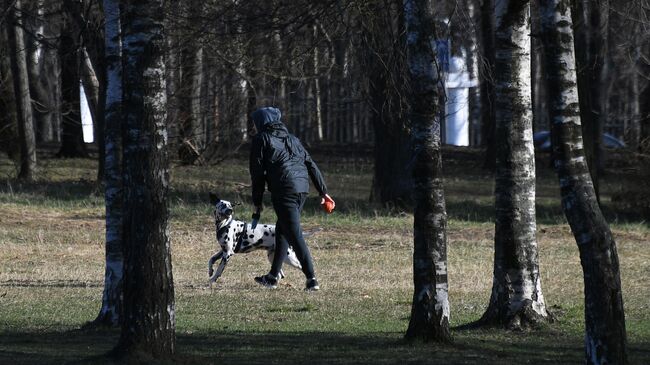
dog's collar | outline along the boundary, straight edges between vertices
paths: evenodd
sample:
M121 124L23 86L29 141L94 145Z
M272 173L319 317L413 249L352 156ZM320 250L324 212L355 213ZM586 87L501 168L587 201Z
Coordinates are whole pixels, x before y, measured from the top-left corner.
M221 224L222 220L221 222L217 223L217 235L220 236L223 232L223 231L227 230L229 226L232 222L233 221L233 217L231 215L226 222L227 223Z

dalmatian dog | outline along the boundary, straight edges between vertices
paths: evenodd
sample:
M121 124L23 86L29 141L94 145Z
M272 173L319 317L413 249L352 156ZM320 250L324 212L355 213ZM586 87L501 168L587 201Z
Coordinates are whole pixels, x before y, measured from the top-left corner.
M236 253L246 253L257 250L264 249L267 251L267 257L270 263L273 261L275 246L275 225L259 224L254 230L250 223L233 219L233 204L228 201L219 199L216 195L210 194L211 203L214 207L214 213L216 229L216 237L220 247L220 251L211 256L208 262L208 266L209 284L211 285L222 275L225 268L232 256ZM296 268L301 269L301 265L291 247L289 247L287 256L285 263ZM221 259L216 271L212 268L218 259ZM280 271L280 278L284 278L284 273Z

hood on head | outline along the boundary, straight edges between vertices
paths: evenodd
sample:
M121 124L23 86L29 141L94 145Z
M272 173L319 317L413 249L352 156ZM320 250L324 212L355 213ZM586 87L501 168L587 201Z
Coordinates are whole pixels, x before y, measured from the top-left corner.
M256 127L258 132L263 131L266 126L273 124L280 123L281 113L279 109L274 107L263 107L265 108L260 108L253 112L251 116Z

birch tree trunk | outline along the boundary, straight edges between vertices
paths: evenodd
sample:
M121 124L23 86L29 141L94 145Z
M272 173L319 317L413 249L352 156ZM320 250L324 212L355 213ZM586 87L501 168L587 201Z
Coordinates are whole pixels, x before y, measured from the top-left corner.
M471 28L468 32L467 37L468 48L466 59L470 80L478 80L480 72L479 69L479 59L480 55L478 41L478 34L479 30L476 24L477 16L477 9L473 0L465 0L465 5L468 13L467 17L467 21ZM480 98L480 87L470 87L468 99L469 107L470 145L475 146L480 144L482 136L478 132L478 127L480 124L482 106Z
M586 364L623 364L627 363L626 348L626 334L618 258L615 241L599 207L584 153L578 95L571 12L568 0L540 0L542 36L549 101L554 159L560 183L563 208L579 248L584 277L585 307L585 336Z
M104 176L106 223L106 246L105 250L106 264L102 302L102 306L94 324L115 326L119 324L122 307L123 252L122 237L122 175L121 160L122 146L121 129L122 117L121 109L122 97L121 30L119 0L103 0L105 19L105 46L107 77L107 85L105 115L105 161Z
M450 341L448 286L447 278L446 227L447 220L443 187L440 130L440 121L437 117L438 109L440 78L435 60L433 3L429 0L404 0L407 46L407 59L411 86L410 105L411 132L414 142L414 195L415 199L413 273L414 277L414 291L410 322L406 335L406 339L418 339L442 342Z
M607 103L608 99L605 82L607 75L605 56L606 37L609 7L608 0L575 0L573 23L576 23L576 58L578 73L578 84L580 96L580 106L584 150L597 198L599 194L599 178L602 165L602 140L603 126L607 112Z
M35 137L33 124L31 98L30 94L27 67L26 52L23 29L22 13L20 0L16 0L13 5L14 9L10 10L10 16L7 22L7 29L8 39L11 50L11 67L16 105L16 114L18 123L18 131L20 142L20 167L18 178L29 181L33 180L36 167L36 152ZM11 8L12 2L6 1L7 8Z
M152 356L160 359L175 353L175 309L168 221L169 162L167 149L165 72L163 57L165 43L163 21L163 0L145 1L125 1L122 8L123 70L123 152L124 224L123 229L124 261L124 314L120 339L114 351L115 356L137 359L141 356Z
M31 17L32 26L30 32L32 33L31 48L28 65L30 91L35 102L34 115L35 134L37 142L50 142L55 140L55 130L60 123L59 102L59 61L56 49L46 44L46 40L55 38L58 34L59 21L57 5L43 0L37 0L36 5L36 17Z
M527 1L497 0L495 4L495 55L496 135L495 228L495 248L493 286L489 306L479 322L486 324L498 324L515 329L538 323L548 317L541 288L536 237L535 200L535 165L532 128L530 48L530 6Z

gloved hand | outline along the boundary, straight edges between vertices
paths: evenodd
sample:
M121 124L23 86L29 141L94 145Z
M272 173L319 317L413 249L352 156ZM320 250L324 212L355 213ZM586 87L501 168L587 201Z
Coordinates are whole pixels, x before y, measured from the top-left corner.
M321 197L321 203L320 203L326 213L330 214L334 211L335 207L335 203L333 199L327 194L325 194L325 195Z
M261 216L261 211L263 210L263 206L260 205L255 207L256 209L254 213L252 215L251 228L254 229L255 229L259 220Z

